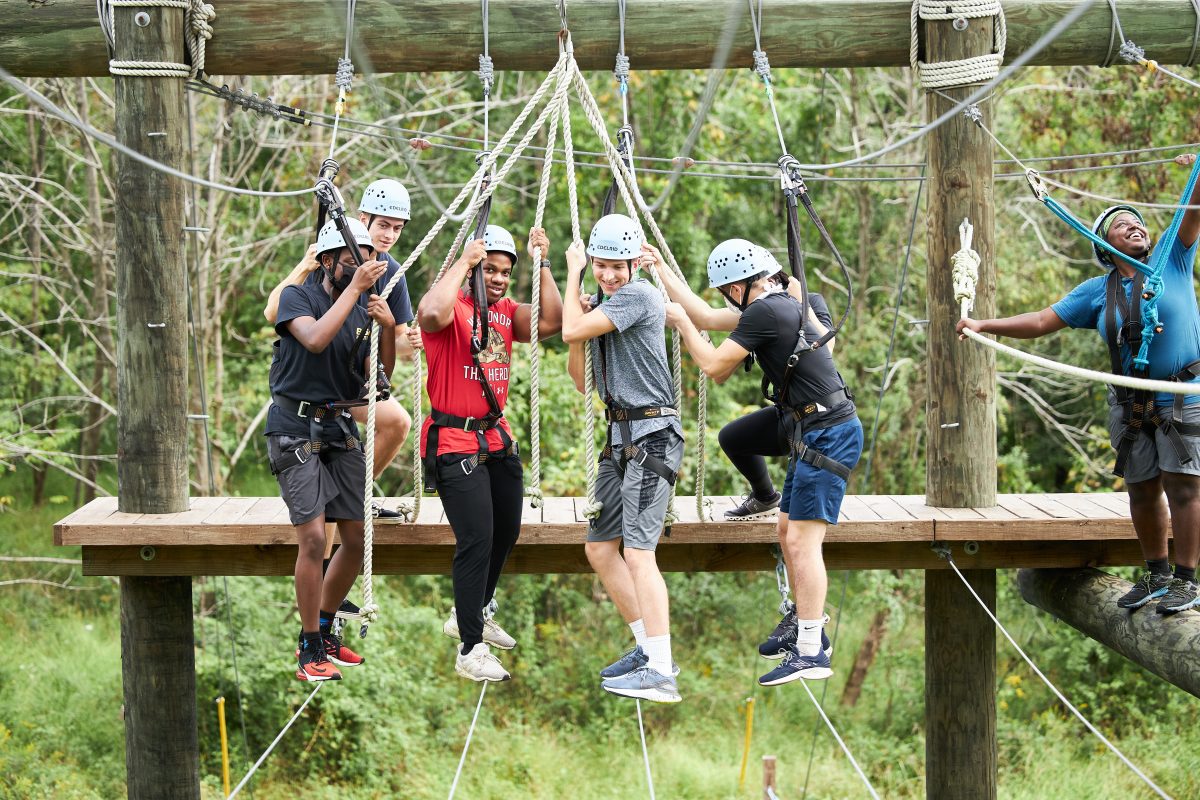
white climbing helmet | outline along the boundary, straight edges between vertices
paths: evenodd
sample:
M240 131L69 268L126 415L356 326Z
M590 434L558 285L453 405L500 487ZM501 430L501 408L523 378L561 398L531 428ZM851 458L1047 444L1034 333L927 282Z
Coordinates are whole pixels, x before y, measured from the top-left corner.
M364 213L370 215L381 215L406 220L410 220L411 208L410 197L406 188L397 180L386 178L375 181L367 186L362 195L359 205L359 213Z
M329 220L321 229L317 238L317 259L324 253L337 250L345 246L345 241L334 220ZM375 249L366 227L357 219L347 218L348 225L355 242L359 245Z
M515 266L518 258L515 242L511 234L501 226L489 224L486 228L483 239L487 252L500 252L510 255Z
M586 252L587 256L616 260L636 261L641 255L642 237L641 232L636 222L626 215L613 213L603 217L596 222L590 233Z
M1102 239L1106 239L1109 221L1119 213L1131 213L1144 228L1145 224L1144 219L1138 209L1130 205L1120 204L1108 207L1096 218L1091 229L1094 234ZM1112 254L1097 244L1093 244L1094 259L1100 267L1107 270L1115 267Z
M717 245L711 252L708 258L707 265L710 287L719 287L763 273L769 277L781 271L782 267L769 250L744 239L729 239Z

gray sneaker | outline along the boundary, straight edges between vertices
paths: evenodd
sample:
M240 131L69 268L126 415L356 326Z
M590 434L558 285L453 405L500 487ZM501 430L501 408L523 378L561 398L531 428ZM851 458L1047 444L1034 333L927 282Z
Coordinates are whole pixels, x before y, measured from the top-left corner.
M735 521L745 521L767 519L774 517L781 500L781 496L777 491L771 501L761 501L752 494L747 495L744 501L736 507L725 511L724 516L726 520Z
M1134 610L1142 607L1154 599L1161 597L1166 594L1173 578L1170 574L1158 574L1146 572L1133 585L1130 591L1117 600L1118 607Z
M663 675L647 666L642 666L625 675L603 681L602 688L612 694L620 696L662 703L676 703L682 701L674 677Z
M1166 592L1159 601L1156 609L1159 614L1173 614L1200 605L1200 596L1197 583L1179 578L1172 577Z
M640 646L635 645L635 647L625 652L617 661L600 671L600 678L605 679L618 678L648 664L649 658ZM672 661L672 677L678 677L680 670L678 664Z

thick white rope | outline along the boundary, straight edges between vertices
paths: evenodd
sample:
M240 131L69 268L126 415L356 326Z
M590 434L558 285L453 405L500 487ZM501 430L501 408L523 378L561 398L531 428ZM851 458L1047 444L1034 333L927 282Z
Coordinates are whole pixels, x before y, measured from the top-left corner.
M513 149L487 188L476 193L468 211L468 219L460 229L450 252L457 253L471 220L517 162L517 156L526 148L564 96L568 86L565 56L555 66L506 132L497 149L505 147L539 104L553 81L557 83L553 101L549 102ZM365 475L363 504L364 512L363 601L360 621L364 630L371 623L377 620L379 608L374 601L373 582L373 535L374 521L371 506L373 498L373 471L368 468ZM385 301L408 270L446 224L447 216L443 214L405 261L380 293L380 298ZM374 463L374 449L377 394L368 390L367 430L364 442L364 456L368 466ZM497 153L490 153L447 210L452 213L495 164ZM372 319L367 373L369 384L373 383L378 370L380 329L378 323ZM414 496L419 495L419 488L414 484Z
M1153 791L1164 800L1173 799L1147 776L1097 728L1088 720L1083 715L1045 675L1019 645L997 618L959 569L952 556L946 551L944 556L950 566L990 619L1031 669L1047 686L1071 713L1132 771L1138 777Z
M910 18L910 66L918 74L921 86L925 90L987 82L996 79L1003 62L1006 45L1006 21L1000 0L966 0L961 2L942 0L913 0ZM919 60L919 20L952 20L992 17L995 42L994 52L965 59L928 63Z
M1134 389L1182 395L1200 394L1200 384L1137 378L1131 376L1098 371L1063 363L1022 351L989 338L968 328L963 328L962 335L997 351L1057 373L1094 382ZM959 229L961 246L959 251L952 255L954 294L959 305L961 318L969 320L974 301L980 257L971 247L974 228L965 217Z
M231 792L225 800L231 800L238 795L291 727L295 723L309 703L326 683L323 681L318 683L280 732L242 779Z
M111 75L138 77L178 77L194 79L204 71L206 54L205 45L213 36L212 20L216 17L214 6L201 0L110 0L97 6L101 25L111 50L115 43L113 9L117 7L142 8L180 8L185 10L185 42L191 65L172 62L129 60L109 60L109 70Z
M448 795L448 800L453 800L471 742L489 681L483 680L478 702L469 727L464 746Z
M655 794L645 734L641 703L639 699L635 699L636 710L642 751L650 800L655 800Z
M533 252L531 268L532 273L529 352L530 368L530 466L531 478L524 492L533 508L540 508L543 504L543 493L541 487L540 422L540 341L539 331L541 292L541 260L545 255L538 246ZM534 228L542 228L552 169L554 145L559 117L552 115L547 132L547 141L535 213ZM562 105L566 105L565 96Z
M874 800L879 800L879 796L862 769L808 685L808 680L801 679L800 681L813 704L840 747L845 754L869 793Z

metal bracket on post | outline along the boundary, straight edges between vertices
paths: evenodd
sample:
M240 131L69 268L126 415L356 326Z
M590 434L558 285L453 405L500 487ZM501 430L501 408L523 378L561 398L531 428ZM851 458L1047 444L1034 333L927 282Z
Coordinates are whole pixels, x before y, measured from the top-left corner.
M931 550L940 558L950 562L951 554L950 546L943 542L936 542L931 543Z

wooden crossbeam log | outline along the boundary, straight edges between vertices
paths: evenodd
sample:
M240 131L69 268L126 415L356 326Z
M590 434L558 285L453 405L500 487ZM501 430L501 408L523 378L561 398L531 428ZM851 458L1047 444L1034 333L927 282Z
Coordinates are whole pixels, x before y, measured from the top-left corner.
M207 49L208 72L217 75L332 74L344 47L345 5L327 0L240 0L218 4L215 34ZM763 43L774 67L908 66L910 0L776 0L764 4ZM483 44L479 0L361 0L357 3L354 62L360 72L475 71ZM106 76L108 57L92 0L57 0L51 3L23 0L0 0L0 64L15 74L32 77ZM625 47L635 69L702 69L710 66L730 6L726 0L657 0L629 5ZM489 49L498 70L546 70L557 57L558 14L550 0L490 0ZM1195 12L1189 0L1121 0L1120 11L1125 33L1162 64L1182 64L1192 53ZM568 9L576 56L584 69L611 70L618 44L617 3L612 0L571 0ZM1033 66L1102 64L1108 58L1112 19L1108 4L1097 1L1080 21L1032 61ZM1005 0L1009 57L1025 50L1077 4L1077 0ZM747 14L742 15L728 66L749 68L753 39Z

